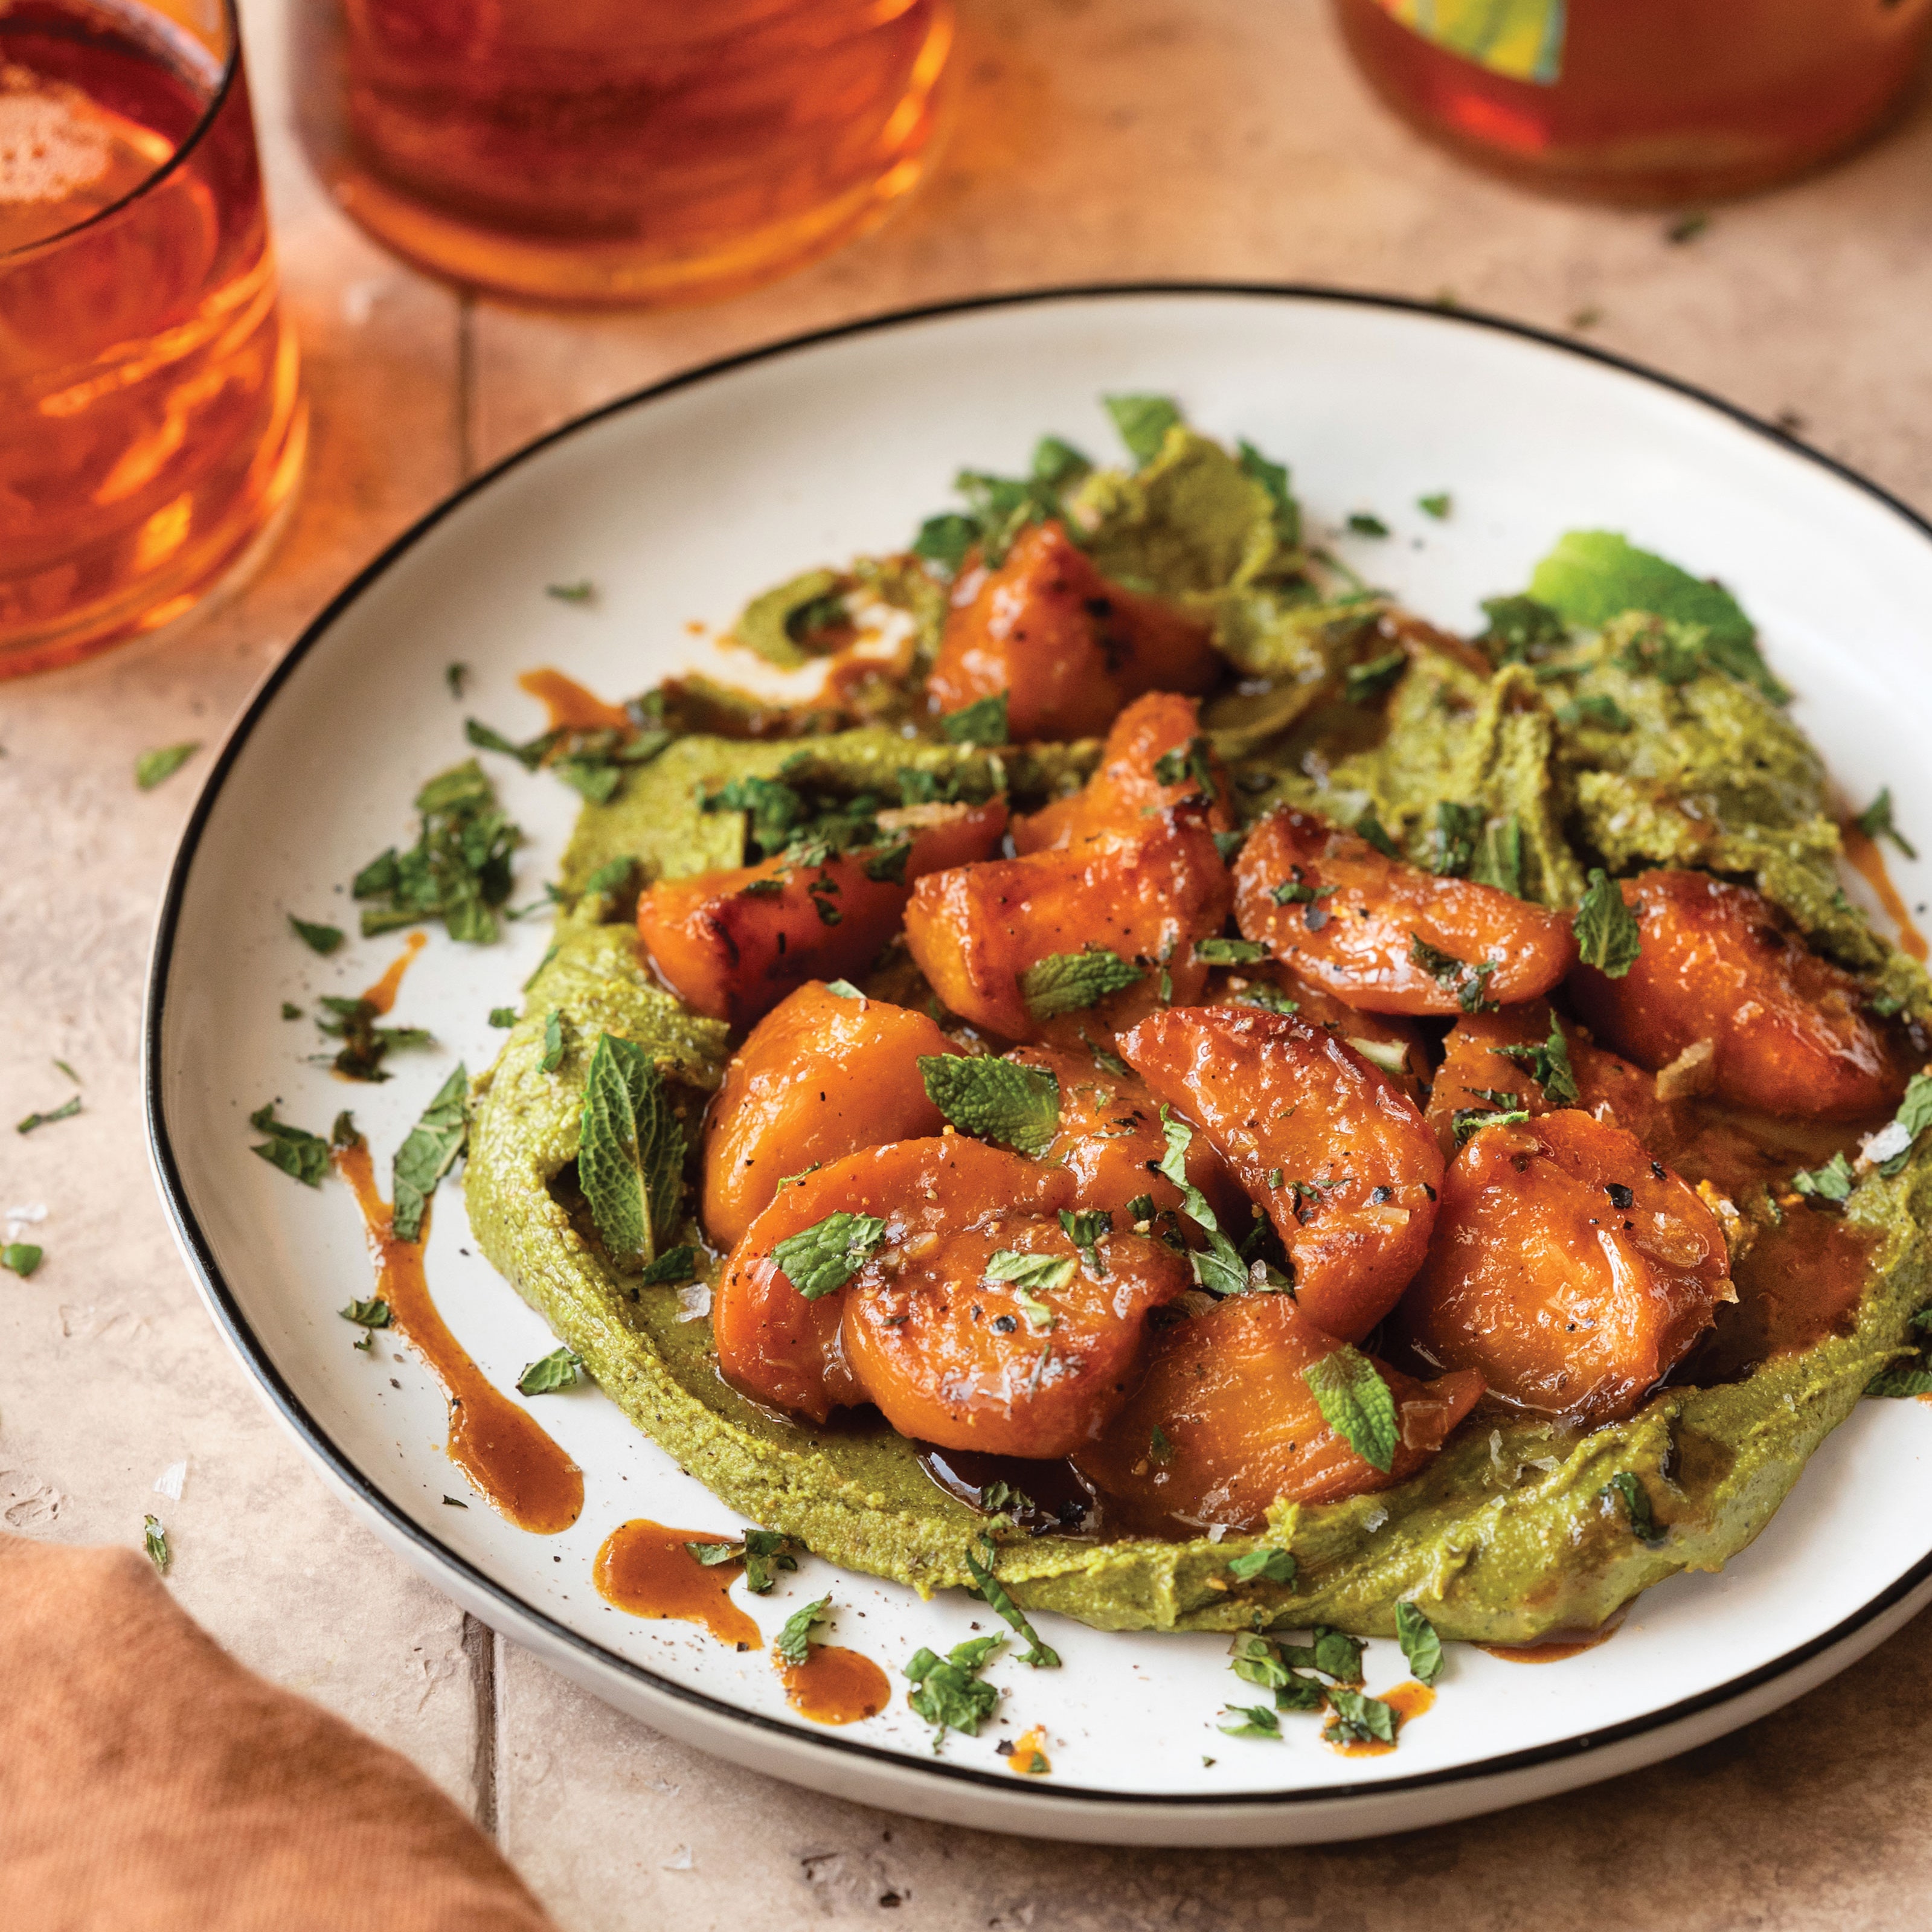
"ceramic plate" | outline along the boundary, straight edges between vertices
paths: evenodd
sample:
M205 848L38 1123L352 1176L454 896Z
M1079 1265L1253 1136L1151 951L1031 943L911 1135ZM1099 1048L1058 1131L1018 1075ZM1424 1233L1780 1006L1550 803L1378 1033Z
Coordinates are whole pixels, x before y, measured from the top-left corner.
M1104 1634L1042 1618L1064 1669L1030 1672L1009 1651L988 1672L1004 1694L996 1722L940 1750L900 1695L882 1716L834 1730L793 1714L767 1663L680 1623L641 1621L604 1604L591 1584L593 1554L613 1526L634 1516L728 1534L736 1521L590 1387L532 1404L586 1474L582 1517L558 1537L526 1534L471 1496L445 1454L445 1406L425 1370L388 1339L364 1355L336 1311L371 1288L361 1225L345 1187L302 1188L250 1154L247 1114L271 1096L311 1127L352 1104L380 1166L458 1058L480 1070L498 1046L489 1010L514 1001L548 941L534 916L486 948L432 936L405 980L394 1019L430 1028L437 1049L394 1056L389 1084L347 1089L308 1058L320 1042L280 1006L361 989L400 950L394 935L317 958L290 935L287 914L356 926L346 883L365 860L408 832L418 784L463 755L466 714L524 736L542 725L516 675L550 664L615 699L716 656L694 626L725 626L748 595L817 562L902 546L962 465L1012 472L1043 430L1112 452L1103 392L1172 392L1199 428L1286 459L1312 524L1332 534L1358 508L1388 520L1388 540L1335 539L1359 566L1432 620L1473 628L1480 597L1515 589L1562 530L1604 526L1726 582L1754 616L1802 722L1858 801L1888 782L1905 826L1932 834L1932 777L1922 736L1932 712L1932 529L1872 487L1728 407L1612 359L1484 319L1317 290L1168 288L1062 292L893 317L734 359L614 404L515 455L426 518L345 591L265 682L218 760L187 831L159 925L147 1027L148 1118L158 1180L217 1321L310 1456L391 1545L471 1611L627 1712L748 1766L856 1799L957 1822L1043 1836L1184 1844L1309 1842L1435 1823L1630 1769L1714 1736L1798 1695L1879 1642L1932 1594L1932 1414L1916 1402L1868 1402L1826 1444L1764 1534L1720 1575L1680 1577L1642 1595L1613 1642L1534 1669L1456 1646L1434 1708L1382 1757L1342 1758L1292 1718L1284 1743L1224 1738L1215 1719L1238 1685L1220 1637ZM943 1650L990 1619L956 1593L933 1600L809 1559L770 1598L745 1600L766 1635L808 1597L833 1594L838 1640L897 1673L920 1645ZM454 1184L439 1196L426 1264L442 1314L499 1387L554 1345L538 1318L473 1251ZM540 898L574 815L566 788L490 760L508 809L526 830L514 902ZM1052 1774L1013 1775L997 1744L1042 1726ZM1406 1676L1394 1643L1369 1647L1371 1690ZM1456 508L1438 524L1413 508L1419 495L1448 489ZM561 603L544 586L586 578L596 602ZM460 704L444 679L452 662L471 669ZM1907 897L1927 889L1924 867L1899 868Z

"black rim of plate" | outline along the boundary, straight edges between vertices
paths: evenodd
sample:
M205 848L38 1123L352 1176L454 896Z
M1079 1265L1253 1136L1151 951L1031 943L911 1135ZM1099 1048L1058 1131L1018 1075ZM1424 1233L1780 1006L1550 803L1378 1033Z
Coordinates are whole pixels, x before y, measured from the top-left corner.
M1507 318L1390 296L1306 284L1178 280L1076 284L972 297L912 308L811 332L722 358L619 398L568 422L503 458L453 492L387 546L326 606L266 679L228 735L198 797L170 871L154 941L143 1030L143 1099L150 1150L166 1205L218 1322L282 1417L340 1484L402 1539L558 1644L726 1724L877 1763L914 1779L970 1785L1022 1802L1148 1810L1250 1811L1348 1802L1363 1804L1570 1761L1685 1721L1788 1676L1868 1627L1932 1578L1932 1552L1840 1624L1754 1670L1646 1715L1542 1745L1409 1778L1281 1790L1168 1795L1016 1782L1010 1777L798 1727L738 1707L661 1676L562 1624L495 1581L413 1520L340 1450L307 1409L248 1326L189 1204L161 1106L160 1042L172 956L188 876L223 785L253 730L295 668L362 594L442 520L515 466L590 425L743 368L826 343L932 320L1036 304L1198 297L1350 306L1405 313L1446 328L1472 328L1517 338L1626 374L1704 406L1857 488L1932 542L1932 524L1880 485L1720 397L1616 354Z

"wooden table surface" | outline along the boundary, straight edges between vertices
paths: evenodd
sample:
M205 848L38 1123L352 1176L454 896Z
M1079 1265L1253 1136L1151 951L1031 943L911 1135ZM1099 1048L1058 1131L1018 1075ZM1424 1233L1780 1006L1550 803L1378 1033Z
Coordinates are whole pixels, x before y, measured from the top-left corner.
M460 1613L385 1551L326 1494L220 1343L176 1252L146 1170L136 1082L142 970L161 880L207 754L152 794L132 787L136 752L187 737L216 742L250 689L320 605L376 550L466 476L572 414L683 366L792 332L913 302L1044 283L1168 276L1312 280L1456 300L1556 329L1598 309L1589 337L1769 415L1791 412L1815 445L1932 511L1932 107L1834 172L1718 214L1696 241L1673 246L1660 217L1550 205L1464 172L1384 117L1346 64L1321 0L965 0L959 124L931 184L883 231L818 267L747 299L668 314L571 319L462 299L386 257L332 210L293 145L280 0L244 0L244 14L287 299L302 335L315 424L306 494L280 553L246 593L177 640L0 690L0 924L10 993L0 1024L0 1120L64 1097L49 1056L68 1059L85 1082L86 1113L3 1149L0 1207L44 1203L46 1262L29 1281L0 1277L0 1520L29 1534L138 1544L146 1510L168 1519L179 1599L236 1654L404 1750L480 1820L570 1930L762 1931L880 1916L904 1932L1029 1928L1614 1928L1918 1927L1932 1914L1932 1682L1924 1618L1825 1688L1756 1726L1657 1769L1504 1815L1412 1836L1308 1851L1201 1853L1057 1846L931 1826L837 1802L713 1762L612 1713ZM155 1476L183 1459L189 1474L178 1504L153 1495Z

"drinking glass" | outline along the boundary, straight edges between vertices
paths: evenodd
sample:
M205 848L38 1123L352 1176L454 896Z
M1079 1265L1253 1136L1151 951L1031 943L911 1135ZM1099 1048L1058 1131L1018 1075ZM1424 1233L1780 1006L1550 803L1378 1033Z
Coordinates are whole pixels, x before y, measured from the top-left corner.
M1880 127L1920 70L1932 20L1932 0L1335 0L1338 21L1352 55L1384 102L1419 130L1469 159L1532 184L1590 199L1664 206L1760 188L1827 160Z
M379 240L422 266L462 284L549 303L652 304L720 296L774 278L872 226L918 181L932 150L954 31L954 0L300 0L296 8L298 125L310 156L342 207Z
M166 624L250 566L270 541L300 475L306 432L295 340L280 311L233 0L13 0L0 4L0 676L62 664Z

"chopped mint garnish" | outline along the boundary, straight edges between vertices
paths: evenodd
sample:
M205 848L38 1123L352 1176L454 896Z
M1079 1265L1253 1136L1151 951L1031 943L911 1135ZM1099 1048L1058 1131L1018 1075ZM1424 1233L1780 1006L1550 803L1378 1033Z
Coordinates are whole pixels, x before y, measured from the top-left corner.
M1350 1345L1342 1344L1329 1355L1308 1366L1301 1372L1316 1397L1324 1421L1360 1456L1382 1473L1390 1472L1400 1435L1394 1394L1372 1361Z
M32 1275L44 1258L44 1251L41 1246L28 1243L13 1242L0 1247L0 1266L24 1279Z
M16 1123L16 1132L24 1136L44 1126L76 1116L82 1111L82 1097L76 1094L55 1109L33 1112Z
M1542 1089L1547 1103L1554 1108L1578 1105L1580 1096L1569 1055L1567 1040L1559 1022L1552 1012L1548 1039L1543 1044L1534 1046L1514 1045L1490 1048L1490 1052L1522 1066Z
M980 700L942 717L939 722L942 735L950 742L996 748L1010 742L1008 716L1009 694L1004 691Z
M1048 955L1027 969L1020 975L1019 989L1028 1012L1037 1020L1088 1008L1109 995L1136 983L1145 976L1144 971L1110 950L1090 944L1081 952Z
M1906 860L1916 860L1917 851L1897 828L1893 817L1892 795L1888 788L1882 788L1875 800L1852 822L1869 839L1886 838L1892 842Z
M561 1347L526 1366L515 1383L518 1391L527 1396L560 1391L576 1385L583 1366L581 1358L568 1347Z
M1189 1256L1197 1283L1212 1293L1224 1295L1246 1292L1250 1286L1247 1271L1235 1249L1221 1230L1214 1210L1186 1174L1186 1158L1195 1131L1163 1104L1160 1109L1166 1148L1160 1164L1160 1172L1181 1190L1181 1211L1202 1228L1208 1240L1204 1249L1190 1251Z
M1101 398L1123 442L1138 466L1144 467L1159 454L1169 430L1184 420L1180 411L1172 398L1146 394L1123 394Z
M150 750L140 754L134 762L134 778L138 788L145 792L154 789L178 770L200 747L200 741L190 741Z
M158 1574L165 1576L171 1564L172 1554L166 1531L160 1520L151 1514L144 1516L144 1550Z
M1231 1558L1227 1566L1230 1574L1240 1582L1267 1581L1286 1587L1293 1585L1297 1573L1296 1559L1290 1552L1280 1549L1270 1548L1252 1550Z
M604 1032L592 1051L584 1094L578 1162L580 1179L600 1240L620 1264L648 1264L656 1260L676 1227L682 1182L685 1136L654 1059L636 1042Z
M885 1241L888 1224L882 1219L841 1210L774 1244L772 1258L800 1294L809 1301L843 1288Z
M465 1066L459 1064L422 1113L397 1152L393 1162L392 1233L406 1242L418 1240L428 1199L465 1147L467 1133L466 1105L468 1078Z
M956 1129L974 1138L992 1140L1036 1158L1045 1154L1058 1132L1060 1106L1058 1080L1051 1071L998 1058L946 1054L920 1057L917 1064L928 1096Z
M990 1536L981 1538L985 1553L982 1559L970 1546L964 1553L964 1561L979 1594L989 1606L1024 1640L1028 1646L1020 1660L1034 1668L1059 1668L1062 1661L1058 1653L1043 1642L1027 1617L993 1574L998 1556L997 1546Z
M908 1700L914 1712L935 1727L935 1751L948 1728L974 1736L997 1704L1000 1694L994 1686L985 1683L978 1675L994 1652L1007 1640L1002 1635L993 1634L970 1640L955 1646L944 1659L922 1646L904 1666L904 1674L914 1686Z
M276 1119L272 1102L250 1115L250 1126L269 1138L250 1150L292 1177L310 1186L318 1186L329 1169L329 1143L322 1137Z
M1624 900L1620 888L1601 869L1591 868L1587 887L1573 922L1581 962L1617 979L1626 976L1640 954L1641 930L1635 915Z
M1432 1685L1440 1675L1445 1661L1441 1640L1432 1625L1413 1603L1400 1600L1395 1607L1398 1639L1413 1677L1425 1686Z
M288 922L294 932L310 949L324 957L333 953L342 944L345 935L340 929L328 924L306 921L290 914Z

